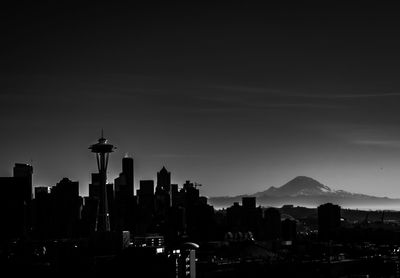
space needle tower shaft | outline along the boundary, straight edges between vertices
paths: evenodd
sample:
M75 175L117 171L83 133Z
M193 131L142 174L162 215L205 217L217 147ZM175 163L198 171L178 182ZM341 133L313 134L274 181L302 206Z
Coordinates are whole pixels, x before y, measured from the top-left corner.
M98 232L106 232L110 231L110 221L108 207L108 202L106 186L107 182L107 171L109 154L117 148L107 142L107 139L105 139L102 130L101 138L99 138L97 143L90 146L89 148L92 152L96 154L96 157L99 174L100 181L99 188L99 198L98 213L97 213L95 229Z

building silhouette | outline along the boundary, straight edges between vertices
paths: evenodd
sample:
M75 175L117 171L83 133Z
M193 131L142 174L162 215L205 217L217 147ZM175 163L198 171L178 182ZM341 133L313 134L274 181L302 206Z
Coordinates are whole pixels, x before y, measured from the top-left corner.
M0 177L0 188L1 192L0 197L0 215L3 224L0 230L0 241L26 236L31 227L32 183L33 166L26 164L16 163L13 170L13 177Z
M171 207L175 207L182 203L183 202L179 193L179 189L178 184L171 184L171 185L170 195Z
M171 173L167 171L167 170L164 166L157 174L157 190L162 190L166 192L170 192L171 180Z
M32 198L32 180L33 168L32 166L28 164L16 163L13 169L13 176L16 181L18 187L22 187L24 200L27 204L31 202Z
M126 184L128 188L128 193L130 196L134 195L134 161L132 157L124 157L122 160L122 172L126 179Z
M92 173L91 176L91 182L89 185L89 197L99 199L100 197L100 174L98 173Z
M67 178L63 178L61 181L51 188L51 195L53 203L53 212L55 217L53 219L53 226L55 229L55 235L58 237L77 237L79 234L79 229L80 214L81 208L83 204L82 199L79 195L79 182L75 181L72 181Z
M122 171L119 175L114 181L115 192L115 196L114 201L112 206L114 209L114 213L111 214L114 221L114 228L121 231L126 230L132 231L134 227L134 221L137 202L136 196L134 196L134 169L133 158L129 157L124 157L122 160Z
M154 211L154 181L152 180L141 180L140 182L139 189L137 192L139 206L148 210L152 212Z
M234 202L233 205L227 208L226 219L227 217L227 230L234 233L240 231L242 226L242 209L239 203L240 202Z
M129 157L124 157L122 160L122 171L116 179L114 180L116 195L133 196L134 194L134 162L133 158Z
M260 229L262 222L262 212L261 208L257 208L256 205L256 197L242 197L242 230L246 232L251 232L256 238L260 238L261 233Z
M274 208L270 207L272 208L267 208L264 212L264 217L263 221L264 225L263 238L269 240L275 240L280 239L282 235L281 216L280 212L278 209Z
M318 233L319 239L324 240L329 240L334 239L340 226L341 220L341 208L339 205L335 205L331 203L326 203L318 207Z
M168 217L168 212L171 206L171 174L165 167L161 167L163 168L157 173L157 184L155 194L155 220L159 225L164 226L166 225L167 215Z
M53 236L53 227L54 211L53 207L54 203L52 199L51 192L51 188L43 186L44 187L35 187L35 196L33 202L33 231L35 236L41 239L49 238Z
M96 227L97 213L98 213L99 199L88 196L83 198L83 206L81 214L81 235L85 237L89 236L95 231Z
M296 220L295 220L287 218L286 219L282 221L281 226L282 224L282 240L285 241L290 241L292 242L296 240L297 236L297 224Z
M242 197L242 205L244 209L252 210L256 208L256 197Z
M235 235L249 233L257 237L261 237L262 221L262 212L261 208L256 207L256 197L242 197L242 205L239 204L239 202L234 202L233 206L227 208L227 216L226 214L227 222L227 231L225 231Z
M139 185L139 189L137 190L138 210L136 221L135 229L138 234L142 235L149 232L154 232L153 225L153 220L155 209L154 180L141 180Z
M189 239L195 241L204 240L208 238L211 238L214 231L214 211L213 207L207 204L207 198L201 198L198 188L199 184L187 180L183 185L183 187L179 192L183 201L183 205L181 206L185 209L186 225L186 231Z

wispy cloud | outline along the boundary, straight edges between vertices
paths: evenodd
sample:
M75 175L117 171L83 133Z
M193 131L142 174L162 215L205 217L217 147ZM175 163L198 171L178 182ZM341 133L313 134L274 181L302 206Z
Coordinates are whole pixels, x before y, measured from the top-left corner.
M220 86L216 85L214 88L223 90L229 92L238 92L258 94L267 94L272 96L289 97L324 99L347 99L370 98L381 98L396 97L400 97L400 92L384 92L362 93L363 92L355 93L335 93L327 91L322 88L319 93L311 93L297 92L285 90L280 90L268 88L257 87L235 86Z
M0 86L4 99L3 103L16 102L26 102L33 101L39 102L68 103L72 105L94 103L105 99L130 105L139 110L146 105L154 105L154 109L173 112L177 111L198 114L238 113L238 114L269 111L286 113L290 110L296 111L308 111L319 112L323 109L359 109L358 99L400 97L400 93L344 93L324 92L318 93L314 92L294 91L264 87L256 87L227 84L217 84L201 79L197 80L193 79L181 81L176 78L167 78L163 77L130 74L126 75L110 75L90 77L54 75L39 75L15 77L14 87L7 83ZM362 107L374 105L375 101L371 101Z
M350 121L346 123L340 122L327 122L303 126L311 132L317 132L323 136L335 142L341 142L352 146L376 148L391 148L395 149L400 148L400 133L396 124L390 123L361 123L351 123Z
M358 145L371 146L381 147L394 148L400 148L400 140L356 140L352 142Z
M224 112L230 109L241 110L252 110L257 109L261 110L270 109L288 109L296 108L317 109L321 108L328 109L333 109L344 108L343 104L329 102L322 99L318 99L306 98L300 94L290 93L285 91L263 88L259 88L236 86L211 86L205 90L203 94L194 96L199 101L211 106L200 110L205 111L210 111L210 107L212 107L211 111L216 112L219 110Z
M188 154L170 153L161 153L157 154L154 154L150 155L151 157L164 158L172 158L170 159L179 158L196 158L203 157L206 155L194 154Z
M400 97L400 93L378 93L362 94L364 93L356 94L330 94L326 93L328 94L301 94L296 96L306 98L328 99L351 99L372 98L381 98L396 97Z
M215 85L210 85L211 88L223 90L231 92L237 92L256 93L265 93L276 94L280 94L284 93L284 91L275 89L271 89L258 87L235 86Z

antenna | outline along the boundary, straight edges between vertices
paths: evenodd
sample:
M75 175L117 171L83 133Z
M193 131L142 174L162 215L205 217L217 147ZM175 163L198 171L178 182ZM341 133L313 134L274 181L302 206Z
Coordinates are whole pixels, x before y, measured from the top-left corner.
M101 132L101 138L104 138L104 131L102 127Z

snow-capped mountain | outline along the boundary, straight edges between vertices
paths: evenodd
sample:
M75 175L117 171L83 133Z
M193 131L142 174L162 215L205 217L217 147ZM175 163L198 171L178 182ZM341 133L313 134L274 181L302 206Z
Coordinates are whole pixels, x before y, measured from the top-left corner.
M231 205L235 202L240 202L242 197L248 196L257 197L257 204L263 206L281 206L287 204L316 207L321 204L328 202L336 203L345 207L362 208L375 207L390 207L394 209L398 208L400 210L400 199L392 199L385 197L379 197L349 192L342 190L333 190L329 187L309 177L303 176L299 176L279 187L272 186L264 191L253 194L230 197L214 197L210 198L210 203L217 207L226 207Z
M304 176L298 176L282 186L277 188L273 186L266 190L262 192L254 194L253 195L257 197L260 197L264 195L273 196L286 196L309 195L320 195L334 192L330 188L311 178Z

